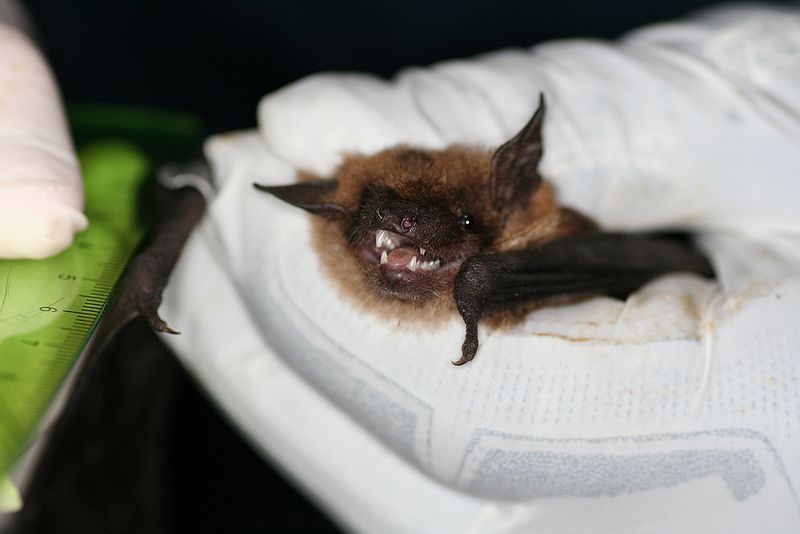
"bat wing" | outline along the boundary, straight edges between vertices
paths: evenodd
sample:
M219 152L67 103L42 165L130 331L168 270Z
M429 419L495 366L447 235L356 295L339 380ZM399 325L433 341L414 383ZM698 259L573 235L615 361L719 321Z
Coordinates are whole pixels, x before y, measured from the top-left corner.
M452 363L461 365L473 359L478 347L477 323L485 314L557 296L607 295L622 298L658 276L672 272L690 272L712 277L713 271L707 259L690 245L685 237L608 233L593 233L553 241L538 247L522 250L473 256L462 265L454 284L454 295L458 309L467 326L461 359Z

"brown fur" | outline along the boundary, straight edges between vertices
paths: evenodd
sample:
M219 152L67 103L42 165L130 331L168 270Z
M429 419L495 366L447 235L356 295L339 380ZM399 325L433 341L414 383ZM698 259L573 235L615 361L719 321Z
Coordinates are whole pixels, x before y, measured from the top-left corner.
M443 197L456 211L465 203L464 209L477 214L492 233L484 252L499 252L523 248L561 237L593 230L594 226L590 220L571 209L559 207L553 186L544 180L532 196L526 209L518 209L507 216L497 213L491 206L488 192L475 198L462 198L456 195L466 184L468 190L485 191L490 175L493 150L454 146L438 151L426 151L403 147L390 148L371 156L349 155L335 173L339 186L329 199L352 212L357 212L364 189L377 184L393 189L403 196L420 200ZM383 296L375 291L365 282L361 266L354 256L339 221L313 216L313 241L326 273L360 309L381 315L404 324L435 323L447 318L456 311L452 292L441 294L425 302L414 302ZM524 316L532 307L522 307L511 312L497 314L491 324L496 326L512 324ZM319 178L303 173L301 179L310 180Z

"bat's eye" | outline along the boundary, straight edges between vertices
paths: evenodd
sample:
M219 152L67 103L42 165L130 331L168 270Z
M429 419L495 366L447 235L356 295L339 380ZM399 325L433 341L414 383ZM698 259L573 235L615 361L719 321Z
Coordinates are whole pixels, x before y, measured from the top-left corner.
M385 216L385 212L384 212L383 208L378 208L376 211L376 216L377 216L379 220L383 220Z
M474 216L468 214L464 214L458 219L458 224L461 229L467 231L476 231L476 222Z

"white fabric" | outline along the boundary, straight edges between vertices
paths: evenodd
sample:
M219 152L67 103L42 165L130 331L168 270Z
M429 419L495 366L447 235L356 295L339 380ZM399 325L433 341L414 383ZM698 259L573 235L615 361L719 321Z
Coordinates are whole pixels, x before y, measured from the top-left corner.
M82 212L83 195L80 171L67 129L56 85L41 54L27 37L19 31L0 23L0 170L0 258L40 258L54 255L69 246L75 233L85 228L88 223Z
M646 28L617 43L565 41L406 71L389 83L358 74L313 76L265 98L259 107L259 130L212 138L205 148L220 190L207 219L191 240L169 287L162 313L184 335L166 338L248 437L287 471L349 530L366 533L679 532L796 532L800 530L800 118L800 11L768 8L728 8L681 23ZM562 201L591 215L608 228L682 227L696 229L719 274L717 283L679 274L652 282L623 303L602 297L571 306L539 310L511 332L482 332L477 360L459 369L447 363L458 354L464 328L457 316L439 329L411 328L358 313L323 276L310 244L308 215L252 190L251 182L289 183L299 167L327 174L346 151L374 151L400 142L435 148L456 142L494 146L514 133L531 115L540 90L548 100L543 173L557 185Z

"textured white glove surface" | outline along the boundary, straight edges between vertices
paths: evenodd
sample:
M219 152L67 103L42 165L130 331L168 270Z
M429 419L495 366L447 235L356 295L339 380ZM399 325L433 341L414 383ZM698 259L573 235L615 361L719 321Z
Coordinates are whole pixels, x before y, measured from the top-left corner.
M171 285L163 312L184 334L169 341L250 438L279 462L346 526L359 532L797 532L800 526L800 277L800 13L738 7L707 14L689 22L645 28L616 44L567 41L405 71L390 83L361 75L315 76L265 98L259 109L259 131L213 138L206 147L221 190L202 229L192 239ZM464 327L457 317L437 330L414 329L357 313L322 274L310 241L308 215L252 190L251 182L289 183L298 168L330 173L345 151L373 151L398 143L438 148L456 142L495 146L515 133L532 113L540 90L548 97L543 173L557 185L562 201L596 218L606 228L639 230L663 226L696 229L719 274L716 283L681 274L654 281L623 302L605 298L534 312L525 323L507 332L482 331L477 359L461 369L447 363L458 355Z
M75 233L85 228L88 222L82 212L83 204L82 184L77 161L66 126L58 92L50 71L39 52L26 36L17 30L0 24L0 169L0 258L41 258L53 255L69 246Z

